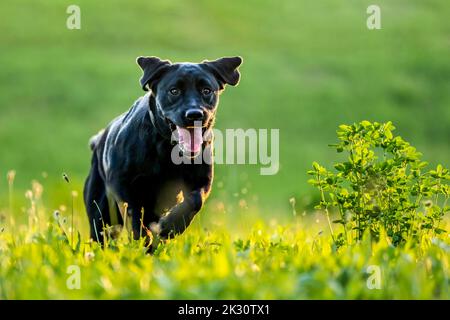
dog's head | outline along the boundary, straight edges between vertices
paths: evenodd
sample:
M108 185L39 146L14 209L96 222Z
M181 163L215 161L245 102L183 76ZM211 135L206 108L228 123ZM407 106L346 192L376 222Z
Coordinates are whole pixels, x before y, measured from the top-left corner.
M240 77L238 69L242 62L241 57L226 57L213 61L204 61L200 63L174 63L154 57L138 57L137 62L144 72L140 80L141 86L146 91L150 90L155 102L157 115L165 120L171 131L177 133L182 151L192 155L198 155L202 148L204 132L213 125L220 94L227 84L234 86L238 84Z

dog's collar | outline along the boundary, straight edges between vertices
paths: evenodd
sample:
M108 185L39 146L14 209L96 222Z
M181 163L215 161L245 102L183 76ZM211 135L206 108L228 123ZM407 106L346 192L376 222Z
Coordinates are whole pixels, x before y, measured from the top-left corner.
M149 99L149 111L150 119L153 125L157 130L160 135L169 140L171 140L172 134L172 133L169 127L163 118L157 113L156 106L156 102L152 96L150 96Z

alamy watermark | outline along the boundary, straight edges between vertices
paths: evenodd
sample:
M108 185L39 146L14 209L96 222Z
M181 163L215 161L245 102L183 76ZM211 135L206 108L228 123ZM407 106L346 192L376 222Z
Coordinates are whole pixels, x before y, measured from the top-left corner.
M66 287L70 290L77 290L81 289L81 271L79 266L77 265L69 265L67 268L66 273L69 274L66 281Z
M377 30L381 29L381 10L379 6L377 5L369 5L367 8L366 13L369 14L369 15L366 22L367 28L370 30Z
M77 5L69 5L66 10L66 13L69 14L69 15L66 21L66 26L69 30L80 29L81 29L81 11L79 6Z
M176 143L172 150L171 155L172 162L177 165L184 164L225 164L229 165L236 164L243 165L241 164L261 165L260 172L261 175L274 175L278 173L279 169L279 129L232 129L227 129L223 131L214 128L204 131L200 124L199 126L195 126L191 129L179 128L172 133L171 139ZM205 142L211 142L202 149L198 146ZM194 156L190 156L192 150L196 151Z
M375 289L380 290L381 288L381 269L379 266L375 265L369 265L366 270L367 274L369 275L366 281L366 285L369 290L373 290Z

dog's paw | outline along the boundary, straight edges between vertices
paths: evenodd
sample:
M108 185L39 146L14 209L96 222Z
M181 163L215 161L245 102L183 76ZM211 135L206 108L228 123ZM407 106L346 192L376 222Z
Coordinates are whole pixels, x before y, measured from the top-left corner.
M153 235L159 235L159 234L161 231L161 227L159 223L151 223L150 226L149 225L151 231Z
M161 240L165 240L172 236L174 232L173 233L173 228L170 228L169 223L168 225L167 221L161 221L158 223L154 223L151 225L150 226L150 230L151 228L153 234L158 236L157 237Z

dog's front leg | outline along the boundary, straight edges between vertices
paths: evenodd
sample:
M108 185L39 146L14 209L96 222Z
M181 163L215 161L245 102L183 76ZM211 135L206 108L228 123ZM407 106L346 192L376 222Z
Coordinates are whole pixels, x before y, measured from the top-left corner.
M167 215L163 216L159 221L157 225L152 226L152 231L158 234L162 238L166 238L170 236L174 236L183 232L188 227L196 213L201 209L209 193L209 188L201 188L183 195L184 199L183 201L172 208Z
M124 226L127 231L132 231L132 235L134 240L138 240L145 235L145 231L143 229L142 217L143 217L142 211L142 207L135 203L128 203L127 201L126 205L122 203L118 205L121 210L121 214Z

